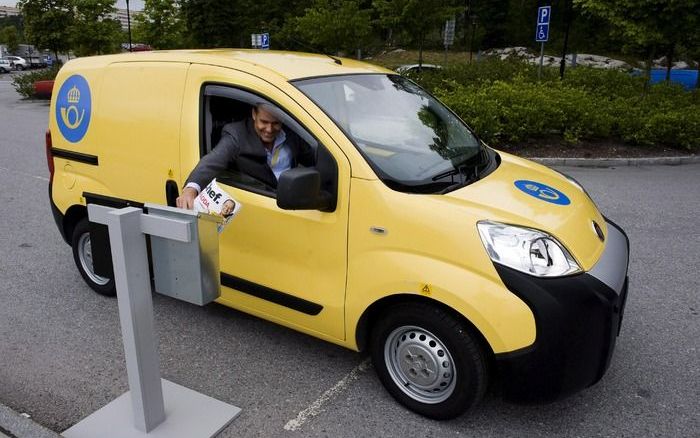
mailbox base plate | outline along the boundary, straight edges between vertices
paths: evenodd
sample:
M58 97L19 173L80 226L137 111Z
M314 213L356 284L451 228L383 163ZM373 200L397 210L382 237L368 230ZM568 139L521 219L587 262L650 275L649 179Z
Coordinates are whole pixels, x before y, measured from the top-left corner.
M63 438L84 438L93 437L110 438L210 438L215 436L240 414L241 409L174 383L161 378L166 419L148 434L135 428L134 423L130 392L125 393L62 433Z

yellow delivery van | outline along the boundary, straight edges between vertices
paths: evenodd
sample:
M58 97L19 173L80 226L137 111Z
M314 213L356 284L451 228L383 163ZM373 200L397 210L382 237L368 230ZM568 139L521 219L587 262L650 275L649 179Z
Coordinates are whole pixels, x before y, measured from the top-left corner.
M115 294L108 241L103 230L88 221L86 206L91 203L119 207L155 203L173 206L194 166L218 145L225 125L246 120L258 104L273 108L283 131L296 137L313 151L314 163L285 170L273 184L246 173L232 162L216 175L217 182L244 206L220 236L221 304L358 351L368 351L384 387L403 405L430 418L447 419L461 414L480 401L490 381L499 381L507 398L516 401L551 401L592 385L605 375L620 327L627 290L629 243L623 230L601 214L585 190L571 178L540 165L487 147L452 111L410 80L383 68L348 59L302 53L243 50L155 51L69 60L56 77L46 141L51 205L58 229L71 248L78 269L89 286L102 295Z

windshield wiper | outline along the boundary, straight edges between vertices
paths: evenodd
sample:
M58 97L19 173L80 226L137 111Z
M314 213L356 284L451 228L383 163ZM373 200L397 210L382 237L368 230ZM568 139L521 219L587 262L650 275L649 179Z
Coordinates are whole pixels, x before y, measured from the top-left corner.
M439 174L433 177L432 180L435 181L446 177L460 175L460 181L454 184L448 186L440 192L441 195L465 186L480 179L479 176L479 168L488 163L489 156L484 147L482 147L478 154L468 158L462 162L455 166L455 168ZM469 166L468 165L471 161L477 161Z
M436 181L446 177L458 175L462 175L466 172L467 168L473 168L475 173L477 172L478 168L482 166L486 163L488 159L488 155L486 154L485 149L481 148L478 154L474 155L455 165L454 164L454 168L443 172L436 175L431 178L432 181ZM470 166L468 164L473 161L477 161Z

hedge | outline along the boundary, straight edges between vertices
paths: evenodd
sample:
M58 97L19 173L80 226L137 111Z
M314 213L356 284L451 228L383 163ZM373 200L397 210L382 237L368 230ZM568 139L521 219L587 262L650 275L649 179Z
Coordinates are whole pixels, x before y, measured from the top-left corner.
M52 67L54 68L43 69L25 73L15 76L12 82L17 92L26 98L30 98L34 97L34 82L38 81L55 79L59 69L59 67Z
M491 59L484 62L452 66L441 71L421 75L414 78L450 107L486 141L495 146L531 141L543 138L559 137L563 141L573 145L583 140L602 140L621 141L638 145L662 145L694 151L700 150L700 103L698 90L689 92L676 85L662 84L652 86L644 91L644 79L626 72L579 67L567 70L564 81L559 80L558 69L544 68L542 80L537 80L537 67L517 61L501 61Z

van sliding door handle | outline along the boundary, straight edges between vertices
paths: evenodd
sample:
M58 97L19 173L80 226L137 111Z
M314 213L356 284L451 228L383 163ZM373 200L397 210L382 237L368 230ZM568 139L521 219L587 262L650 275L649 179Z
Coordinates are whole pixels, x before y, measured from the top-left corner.
M165 186L166 201L168 206L172 207L176 207L176 201L179 195L179 190L178 185L175 181L171 180L167 180Z

